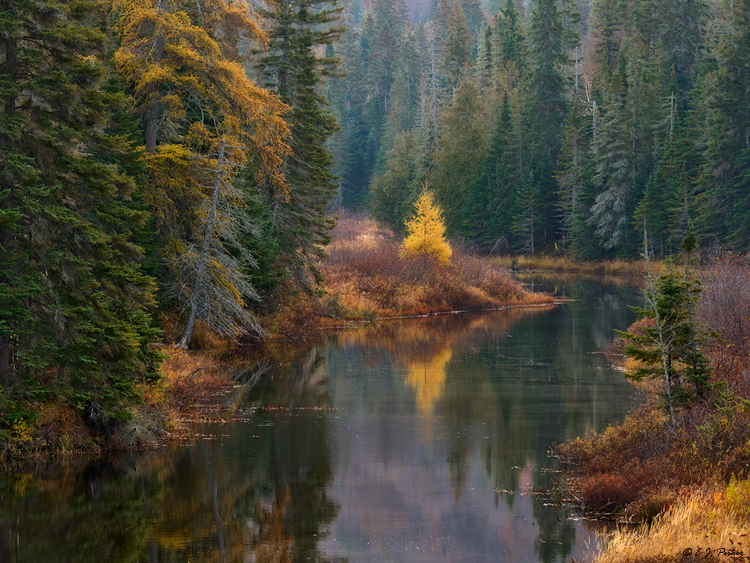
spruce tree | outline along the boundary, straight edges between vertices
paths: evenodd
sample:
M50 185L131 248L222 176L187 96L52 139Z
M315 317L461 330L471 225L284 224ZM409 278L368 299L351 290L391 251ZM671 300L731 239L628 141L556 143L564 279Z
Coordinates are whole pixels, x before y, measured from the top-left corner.
M268 53L259 59L258 68L266 86L292 108L286 118L292 132L289 142L291 149L283 168L286 182L289 187L289 194L269 194L275 198L272 219L279 237L281 257L286 266L298 280L306 284L310 284L309 273L317 283L322 279L315 265L325 254L324 248L330 240L330 232L334 224L326 213L326 208L336 194L337 188L336 177L331 173L332 155L325 144L338 127L318 89L324 74L331 71L337 61L318 57L315 50L318 46L330 44L340 36L342 29L336 25L341 9L328 0L277 0L264 14L270 23Z
M747 171L750 164L750 73L747 68L750 57L750 0L735 0L728 8L728 19L725 31L716 49L717 67L704 81L702 90L705 121L703 126L707 136L706 162L701 174L699 192L703 228L706 234L744 250L750 247L750 177Z
M156 335L150 324L149 308L153 305L153 283L139 269L143 251L131 242L132 233L141 229L146 217L128 200L137 199L135 183L123 174L116 162L132 160L132 149L123 138L110 136L107 126L114 108L123 108L123 97L103 91L104 69L94 56L106 48L98 2L81 0L64 3L42 0L34 2L5 2L0 9L4 37L0 45L0 213L0 380L5 391L31 381L51 397L51 391L66 397L92 423L103 425L126 412L127 404L137 399L136 382L157 375L157 359L148 346Z
M371 199L371 209L375 218L389 226L397 233L403 232L406 218L411 214L424 175L421 165L421 156L416 136L411 130L397 134L393 149L387 153L383 174L374 177L370 187Z
M589 207L586 205L587 197L591 192L592 163L590 158L591 134L591 123L586 114L586 109L581 99L576 99L571 108L565 126L559 169L556 174L559 187L557 208L561 219L561 234L565 246L570 246L575 257L580 258L585 256L593 234L587 220Z
M512 227L516 210L517 197L513 175L515 167L515 158L513 143L513 124L509 100L506 95L478 175L467 191L464 205L463 220L463 232L474 240L491 249L500 237L505 237L506 241L512 239Z
M435 157L435 166L430 176L430 182L433 187L436 197L445 212L446 225L451 233L461 232L466 193L478 173L485 153L487 140L486 120L482 118L483 111L480 103L478 89L471 79L465 79L456 90L452 104L446 108L440 120L441 133L439 139L440 151Z

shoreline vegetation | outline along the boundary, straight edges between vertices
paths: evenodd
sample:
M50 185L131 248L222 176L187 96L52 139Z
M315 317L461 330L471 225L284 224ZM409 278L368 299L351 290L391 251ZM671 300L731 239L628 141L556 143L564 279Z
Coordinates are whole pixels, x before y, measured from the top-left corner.
M552 256L548 255L503 255L496 258L498 264L520 275L532 274L539 275L553 275L557 277L576 276L591 276L609 283L642 286L647 273L647 265L643 259L633 260L616 259L596 261L579 261L565 255ZM663 273L665 266L663 261L651 262L651 272L656 275Z
M371 219L353 215L340 217L327 250L330 259L318 265L325 281L315 290L288 292L276 299L276 309L258 317L268 333L264 340L253 339L236 343L222 339L200 320L196 324L190 351L172 346L179 338L182 324L175 314L162 316L163 344L155 347L161 357L161 378L139 383L138 390L143 399L134 409L127 420L101 428L91 428L65 401L28 401L3 407L34 414L32 418L19 416L11 429L2 436L2 459L7 468L16 462L34 461L83 453L97 455L105 452L158 447L168 441L188 438L185 422L223 421L231 418L233 410L222 403L240 386L233 371L234 365L260 363L266 354L282 361L295 354L296 342L331 331L346 330L385 320L469 311L492 310L510 307L553 306L553 296L526 291L494 258L477 256L455 245L450 263L443 263L427 255L405 256L401 254L399 240L390 230Z
M712 260L697 272L702 290L696 311L696 324L716 332L699 348L709 363L711 376L706 392L675 410L673 423L667 413L662 385L653 380L638 382L649 398L646 404L624 421L600 434L577 439L554 448L568 479L568 493L594 517L603 517L629 523L606 538L605 547L595 560L600 563L619 562L644 563L705 559L709 553L716 561L750 561L750 264L746 258L729 256ZM632 374L645 365L631 357L625 358L626 342L620 337L607 351L607 357ZM626 333L643 334L655 322L651 319L639 319Z

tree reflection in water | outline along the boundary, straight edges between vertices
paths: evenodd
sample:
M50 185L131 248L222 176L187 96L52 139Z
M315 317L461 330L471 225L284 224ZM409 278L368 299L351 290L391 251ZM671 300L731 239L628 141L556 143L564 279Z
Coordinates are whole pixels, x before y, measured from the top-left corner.
M584 527L566 518L571 509L547 505L528 491L549 486L554 477L547 451L553 442L574 438L622 418L629 408L630 386L609 367L600 351L613 337L612 328L626 329L634 317L626 306L635 302L634 293L591 285L575 289L583 300L553 309L518 309L478 315L455 315L384 323L375 328L331 336L263 364L262 378L247 370L249 385L230 398L250 422L196 428L214 437L201 443L76 467L73 462L0 478L0 560L5 561L211 562L360 561L561 561L582 555Z

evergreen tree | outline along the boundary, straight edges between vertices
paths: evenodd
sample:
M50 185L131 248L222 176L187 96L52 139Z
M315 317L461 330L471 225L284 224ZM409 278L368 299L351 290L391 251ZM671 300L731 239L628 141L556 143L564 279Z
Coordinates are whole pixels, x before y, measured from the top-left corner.
M725 241L743 250L750 247L750 178L747 171L750 164L750 73L747 68L750 57L750 0L734 0L728 8L729 16L724 33L716 49L717 67L704 81L702 88L705 129L707 135L706 158L699 184L699 203L701 207L701 219L705 232L713 238Z
M463 216L463 232L476 241L491 248L501 236L507 241L512 238L512 228L516 211L516 201L517 197L513 175L515 164L515 157L512 143L513 139L513 125L509 100L506 95L503 103L498 120L478 175L467 191Z
M540 210L543 220L535 224L548 242L556 236L556 218L553 212L556 195L559 189L554 175L561 146L563 127L567 111L568 81L564 75L569 60L564 48L565 30L556 0L539 0L532 11L529 33L530 52L532 65L529 78L530 90L527 100L528 132L532 146L533 173L541 193Z
M549 166L554 167L559 153L563 127L567 106L566 102L567 86L563 71L569 60L563 48L564 30L560 13L554 0L539 0L536 5L532 14L529 32L532 66L530 104L529 114L533 116L530 126L533 131L537 159L543 159Z
M624 354L639 361L643 366L627 376L633 379L655 378L661 379L664 386L665 403L673 424L675 408L705 396L709 384L710 372L707 359L697 347L707 340L708 333L695 325L692 312L700 295L700 282L687 274L682 275L673 269L654 280L649 272L648 284L644 293L648 307L636 309L643 318L653 319L653 326L643 326L639 333L619 332L628 343L624 350Z
M471 33L458 0L454 0L447 22L447 36L444 49L443 74L448 95L452 96L453 91L467 72L470 61Z
M318 89L323 74L329 71L336 61L318 58L315 53L316 46L330 44L340 36L342 29L333 25L337 21L340 9L327 0L278 0L263 14L271 23L268 54L258 60L258 69L267 86L292 108L287 118L292 134L289 142L291 149L283 168L286 183L289 187L289 194L270 194L274 198L273 222L278 234L282 259L298 280L308 283L307 273L312 274L315 281L319 283L321 277L314 263L325 255L324 246L329 242L333 221L326 215L326 208L336 194L336 179L331 172L332 156L325 143L337 129L337 125Z
M352 207L360 205L365 201L368 173L365 169L367 159L365 154L368 132L364 109L367 93L367 79L365 65L366 56L363 50L363 42L353 17L349 11L345 11L343 15L344 31L335 46L335 54L339 57L340 72L331 76L328 81L332 95L329 99L331 109L341 126L339 131L331 137L330 145L340 183L338 199L342 205Z
M198 276L186 275L186 266L200 264L198 250L206 240L206 202L212 200L217 146L227 144L225 169L236 169L252 158L258 180L285 197L288 189L280 170L289 147L283 141L289 129L280 116L288 109L279 99L249 80L242 65L245 58L240 42L264 41L266 37L251 17L246 3L209 0L197 3L186 0L115 0L113 4L122 42L115 55L116 67L136 99L136 108L145 118L148 182L147 199L160 239L160 257L165 267L163 284L192 304L200 296L224 294L224 308L203 307L204 314L217 314L215 319L203 318L215 327L224 326L227 311L235 311L229 316L250 321L250 317L239 314L247 300L256 296L243 273L243 265L227 269L232 260L222 261L221 275L210 276L214 287L199 289ZM239 212L222 215L224 220L237 223L234 227L222 224L224 233L243 231L246 217ZM222 178L223 183L237 180L236 173Z
M498 63L507 64L512 63L522 74L526 66L526 42L521 26L520 17L513 0L506 0L505 4L501 9L497 24L497 54L496 59Z
M486 125L476 85L470 79L466 79L457 88L453 102L445 110L440 119L441 133L439 139L440 151L435 157L435 167L430 176L430 182L434 189L436 197L445 212L446 224L450 232L460 232L462 226L466 192L478 174L486 149L487 136Z
M518 212L515 218L514 229L518 237L518 242L517 247L519 251L526 253L534 254L538 245L539 234L542 227L541 223L543 203L541 193L536 182L532 178L520 191L518 202Z
M620 49L620 37L623 25L622 0L594 0L592 7L593 26L595 47L595 55L599 70L599 76L605 83L609 82L612 74L618 66Z
M41 0L36 2L6 2L0 6L3 36L0 46L0 259L0 381L5 391L32 380L42 391L37 396L63 395L93 424L103 424L123 414L127 404L137 398L136 381L157 376L157 357L148 347L156 335L150 324L149 308L153 305L153 284L140 270L142 250L131 242L131 234L142 228L145 218L130 202L137 188L116 163L133 159L133 150L122 138L110 136L107 126L114 108L123 108L123 97L103 91L104 70L94 57L106 47L98 3L84 0L65 3Z
M556 175L560 189L558 195L558 208L561 218L563 246L569 245L574 256L581 259L588 254L587 250L592 239L592 230L588 222L588 213L587 196L591 191L592 164L590 159L591 133L591 123L586 114L586 109L581 99L576 99L570 111L566 122L559 169Z
M383 174L374 177L370 187L371 199L371 209L375 218L389 226L397 233L403 232L406 218L411 214L420 186L423 182L423 172L421 166L421 156L416 136L411 130L397 134L393 149L387 153Z

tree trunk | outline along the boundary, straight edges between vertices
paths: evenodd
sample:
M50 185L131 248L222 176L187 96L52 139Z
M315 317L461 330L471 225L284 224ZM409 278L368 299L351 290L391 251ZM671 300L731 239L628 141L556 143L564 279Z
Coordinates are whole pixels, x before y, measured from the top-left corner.
M10 366L11 348L10 337L6 336L0 338L0 381L4 389L8 389L10 387L11 379L11 370Z
M212 194L212 199L206 226L204 238L198 264L191 300L190 311L184 332L180 340L175 346L184 349L188 349L192 336L204 283L205 272L216 214L226 142L222 138Z

